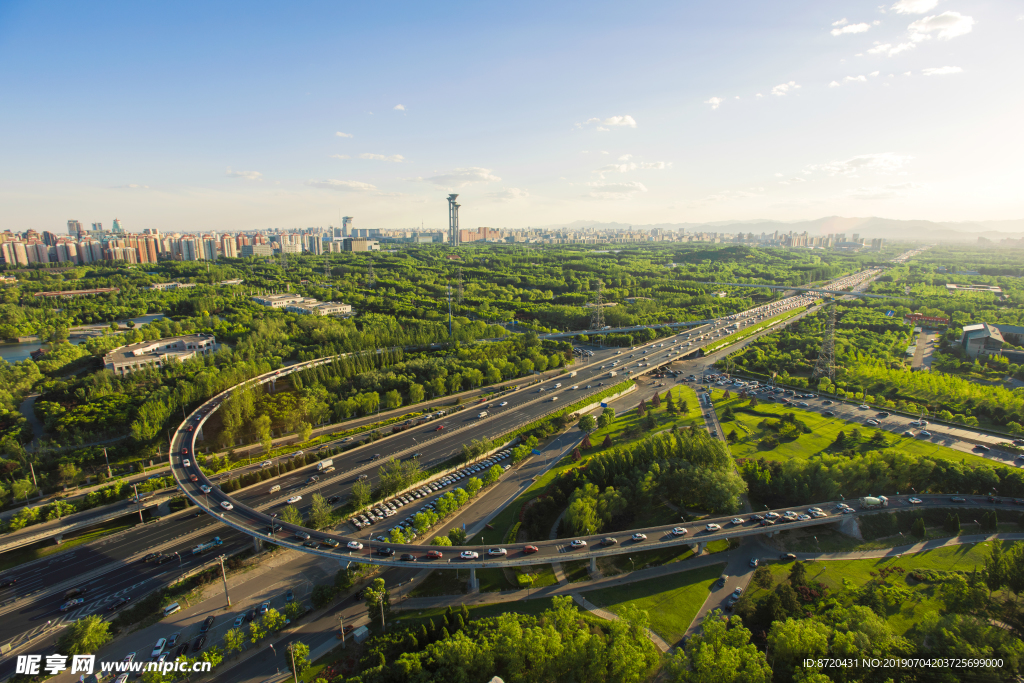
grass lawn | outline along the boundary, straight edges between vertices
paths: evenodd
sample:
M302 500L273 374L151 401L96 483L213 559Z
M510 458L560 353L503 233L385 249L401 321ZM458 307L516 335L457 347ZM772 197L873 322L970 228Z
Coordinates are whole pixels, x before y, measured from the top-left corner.
M64 536L62 542L59 546L49 539L4 553L0 558L0 571L5 571L14 567L59 553L69 549L133 527L137 525L137 516L132 515Z
M571 583L578 583L590 580L589 569L590 564L589 560L577 560L562 562L562 570L567 580Z
M446 570L434 570L423 581L417 582L410 592L411 597L431 597L447 595L460 595L466 593L470 571Z
M841 430L849 437L853 429L860 429L863 442L855 451L862 453L880 448L868 445L867 441L875 430L871 426L846 421L836 417L826 417L817 412L760 400L753 413L736 409L749 403L749 399L740 399L736 393L726 400L722 389L713 389L711 394L725 435L734 430L739 438L730 448L735 458L761 458L783 462L792 459L807 460L828 451ZM999 467L1007 466L988 459L922 440L904 437L885 432L890 447L898 449L910 455L961 462L973 467L984 465ZM780 419L785 413L792 413L812 431L792 441L780 440L779 445L772 449L759 448L758 442L767 432L756 426L766 418ZM730 421L721 420L722 413L729 406L733 407L735 419ZM874 411L865 411L866 415L874 415Z
M653 408L649 399L647 405L649 414L653 414L657 427L653 430L649 430L641 424L646 419L638 416L636 410L618 414L609 426L595 431L589 436L595 447L585 453L584 460L606 450L601 445L607 435L611 437L612 447L646 436L649 432L666 430L676 425L686 426L704 423L696 392L690 386L682 385L671 386L668 379L665 387L658 391L663 400L666 393L670 392L677 407L685 402L687 410L674 415L668 413L664 400L660 408Z
M722 568L716 565L633 583L627 585L590 591L583 593L586 598L596 605L618 614L628 604L648 612L651 622L651 629L670 644L677 643L682 637L721 574Z
M871 573L887 567L901 567L909 572L916 569L929 569L949 571L970 571L976 567L983 567L985 559L991 549L991 542L940 548L897 558L888 558L808 562L807 567L807 581L820 582L834 591L844 590L844 580L851 587L860 587L871 579ZM890 578L890 582L901 582L911 590L911 596L900 605L888 609L886 616L894 630L899 634L903 634L914 626L924 615L939 610L941 606L936 597L937 585L932 583L919 583L905 574ZM769 562L775 585L787 579L792 563ZM767 591L750 584L751 598L756 601L768 595ZM1004 549L1008 550L1012 542L1003 542Z
M537 615L552 607L552 600L548 598L493 603L483 605L467 606L471 620L495 616L509 612L522 614ZM396 628L416 627L430 619L434 619L436 624L439 617L443 616L446 608L440 607L410 611L402 610L400 604L393 607L393 615L389 630ZM455 613L460 613L461 607L456 603L451 606Z

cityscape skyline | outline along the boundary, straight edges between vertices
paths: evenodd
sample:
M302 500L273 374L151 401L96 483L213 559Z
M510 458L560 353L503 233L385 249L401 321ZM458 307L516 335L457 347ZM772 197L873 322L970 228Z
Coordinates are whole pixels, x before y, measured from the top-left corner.
M1020 109L1021 14L1008 5L931 0L902 0L877 4L687 7L657 2L632 15L609 3L590 5L584 18L571 8L531 7L512 13L451 2L448 13L404 3L397 11L315 4L291 17L253 11L235 28L240 5L203 8L203 22L194 21L199 6L147 7L7 4L0 15L0 54L10 66L0 80L14 105L1 112L0 196L6 208L0 230L53 230L71 216L130 216L133 227L194 232L338 225L343 214L359 214L364 224L387 229L446 229L445 194L459 193L463 225L514 228L590 219L641 224L762 219L786 221L833 215L952 221L1014 219L1024 217L1024 202L1016 191L1024 174L1014 162L1024 142L1006 134ZM75 48L75 35L96 36L86 53ZM344 28L346 50L338 50L337 35Z

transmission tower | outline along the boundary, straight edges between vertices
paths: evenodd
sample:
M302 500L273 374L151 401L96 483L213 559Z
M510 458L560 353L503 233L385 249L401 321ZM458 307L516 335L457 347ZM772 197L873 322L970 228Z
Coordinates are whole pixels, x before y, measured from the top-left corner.
M461 307L463 300L463 273L462 268L460 265L457 269L457 281L456 300L457 304Z
M594 292L595 292L591 317L591 330L599 330L606 326L603 313L602 291L603 281L597 278Z
M830 382L835 383L835 335L836 303L834 299L829 306L826 321L826 327L822 342L812 375L812 379L828 378Z

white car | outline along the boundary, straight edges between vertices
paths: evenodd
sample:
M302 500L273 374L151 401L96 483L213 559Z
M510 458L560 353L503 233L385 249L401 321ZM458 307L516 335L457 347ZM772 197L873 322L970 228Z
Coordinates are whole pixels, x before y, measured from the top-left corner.
M151 657L155 658L160 656L162 654L167 642L166 638L160 638L156 642L153 650L151 654Z
M506 401L502 401L504 402L499 403L499 407L502 407L507 406L508 402Z
M300 495L296 495L287 499L287 504L293 504L297 503L302 500L302 496Z
M491 557L499 557L507 555L507 550L504 548L492 548L487 550L487 555Z
M267 468L272 466L273 465L272 461L268 460L265 460L260 464L261 468Z
M221 501L220 505L223 509L228 510L228 511L233 510L233 505L228 501Z
M635 542L639 542L647 540L646 534L640 533L635 533L631 536L631 540Z
M570 542L570 546L574 548L582 548L587 546L587 541L580 539L576 539Z
M683 536L687 534L688 530L682 527L676 527L671 530L672 535L677 536Z
M742 525L745 521L741 518L735 518L730 521L734 525Z
M479 558L478 553L474 551L470 551L466 550L468 551L463 551L460 555L461 559L468 560L475 560Z
M204 484L200 486L200 488L204 493L209 494L212 490L210 486Z
M908 502L914 505L920 504L924 501L918 498L914 497L908 499Z
M357 541L351 541L347 543L347 548L350 550L355 550L357 551L363 549L363 544Z
M867 410L869 409L869 406L866 404L861 404L858 409Z
M800 514L797 519L800 521L807 521L811 519L811 516L807 514Z
M705 532L712 532L721 530L721 526L718 524L712 523L706 525Z

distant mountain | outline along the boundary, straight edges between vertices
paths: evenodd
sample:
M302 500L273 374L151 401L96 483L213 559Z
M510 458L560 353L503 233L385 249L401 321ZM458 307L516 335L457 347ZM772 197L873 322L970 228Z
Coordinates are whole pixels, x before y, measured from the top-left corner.
M995 241L1006 239L1024 239L1024 219L995 221L939 222L920 220L898 220L875 217L848 217L831 216L805 221L780 221L764 219L699 223L627 224L623 223L579 220L569 223L530 227L541 229L569 229L628 230L632 228L639 230L661 229L670 231L743 233L798 232L806 231L813 236L834 233L845 233L850 237L854 232L867 239L879 237L892 240L929 241L976 241L980 237Z

